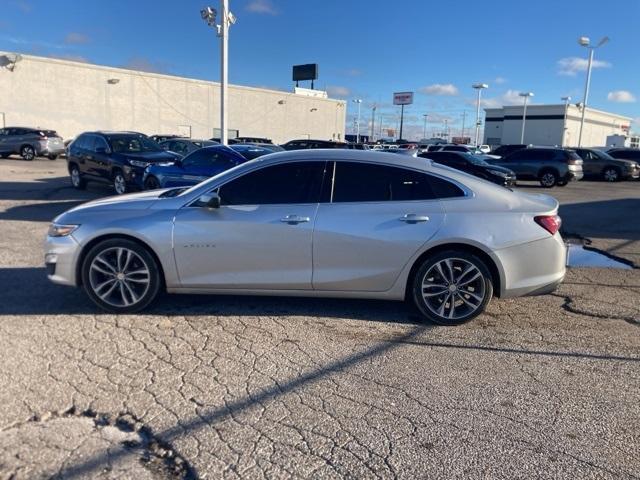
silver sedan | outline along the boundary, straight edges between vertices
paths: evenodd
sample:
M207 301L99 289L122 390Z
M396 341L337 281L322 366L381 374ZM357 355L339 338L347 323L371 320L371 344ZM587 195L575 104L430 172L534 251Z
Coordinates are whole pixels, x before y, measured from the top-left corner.
M115 313L136 312L150 305L162 290L171 293L287 295L409 300L424 317L436 323L450 325L468 321L482 312L494 295L502 298L551 292L564 279L566 251L559 231L558 202L550 196L518 193L422 158L375 152L348 150L306 150L270 154L236 167L189 189L159 190L103 199L81 205L57 217L51 225L45 244L45 261L49 279L57 284L81 286L99 307Z

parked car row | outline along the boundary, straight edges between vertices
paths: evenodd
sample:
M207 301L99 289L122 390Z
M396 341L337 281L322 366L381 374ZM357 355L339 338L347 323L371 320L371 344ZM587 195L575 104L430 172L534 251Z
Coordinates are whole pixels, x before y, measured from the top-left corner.
M25 160L31 161L38 156L44 156L54 160L65 151L63 139L53 130L46 130L34 128L14 127L0 128L0 158L7 158L13 154L18 154Z

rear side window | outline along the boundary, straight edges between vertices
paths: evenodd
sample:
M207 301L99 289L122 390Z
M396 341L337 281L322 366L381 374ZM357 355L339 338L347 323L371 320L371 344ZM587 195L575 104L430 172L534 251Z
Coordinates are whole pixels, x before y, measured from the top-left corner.
M82 149L90 149L92 146L92 137L87 135L81 135L74 141L73 145L74 147Z
M437 198L447 198L455 196L464 196L464 192L454 184L427 174L397 167L353 162L337 162L335 169L335 178L333 194L333 202L371 202L394 201L429 200Z

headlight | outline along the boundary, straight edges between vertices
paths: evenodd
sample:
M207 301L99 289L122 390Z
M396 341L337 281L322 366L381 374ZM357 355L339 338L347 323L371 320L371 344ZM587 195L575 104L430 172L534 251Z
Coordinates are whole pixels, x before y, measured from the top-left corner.
M142 161L138 160L131 160L130 158L129 163L133 166L142 168L146 168L149 164L149 162Z
M507 178L509 175L503 172L494 170L490 170L492 174L503 178Z
M48 236L53 237L64 237L69 235L77 229L81 225L67 225L52 223L49 228L48 232Z

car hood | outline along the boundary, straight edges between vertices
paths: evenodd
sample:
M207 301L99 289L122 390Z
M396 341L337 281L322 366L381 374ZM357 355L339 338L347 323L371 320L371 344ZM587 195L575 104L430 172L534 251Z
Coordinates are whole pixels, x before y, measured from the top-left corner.
M138 209L148 209L159 197L163 193L170 189L164 189L160 190L155 190L108 197L84 203L65 212L65 214L81 212L86 214L88 210L96 211L113 210Z
M155 152L137 153L135 154L131 153L121 154L124 158L141 161L154 163L158 162L162 162L173 161L180 156L172 152L160 151L162 152Z
M622 159L615 159L614 158L615 162L611 161L613 163L621 166L625 166L630 167L635 164L639 164L640 162L634 161L636 160Z
M494 172L498 172L512 176L515 176L515 173L511 170L507 168L495 165L489 165L485 167L488 171Z

